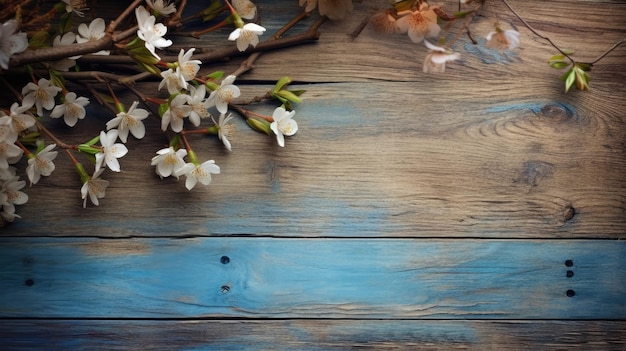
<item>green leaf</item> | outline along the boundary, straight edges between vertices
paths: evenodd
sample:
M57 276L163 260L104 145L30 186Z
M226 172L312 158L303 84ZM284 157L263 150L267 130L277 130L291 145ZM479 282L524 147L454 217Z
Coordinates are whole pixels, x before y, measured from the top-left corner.
M73 23L73 17L71 12L65 12L60 18L59 30L61 34L64 34L70 31L72 27Z
M555 61L549 63L552 68L559 69L563 69L568 67L569 65L570 67L570 63L562 61Z
M279 91L285 87L287 85L292 82L291 78L287 76L284 76L279 79L276 84L272 91L273 94L277 93Z
M556 54L558 55L554 55L549 59L550 63L552 61L560 61L565 59L565 55L561 54Z
M28 47L32 49L37 49L47 47L49 47L48 43L49 39L49 34L45 31L36 31L38 32L34 32L30 40L29 39Z
M276 95L284 98L291 102L298 103L302 102L302 99L298 96L290 91L286 90L280 90L280 91L276 93Z
M211 73L206 76L207 79L218 80L222 78L224 74L224 72L222 71L216 71Z
M246 121L249 126L254 130L270 135L272 135L273 134L270 127L270 123L264 120L260 120L255 118L247 118Z
M169 104L167 103L163 104L160 104L158 110L159 116L161 116L161 118L164 114L169 108Z
M585 71L590 71L592 67L593 66L589 63L585 63L577 62L576 65L578 67L582 70Z
M562 78L565 82L565 92L567 93L575 82L576 75L574 71L574 68L571 68Z

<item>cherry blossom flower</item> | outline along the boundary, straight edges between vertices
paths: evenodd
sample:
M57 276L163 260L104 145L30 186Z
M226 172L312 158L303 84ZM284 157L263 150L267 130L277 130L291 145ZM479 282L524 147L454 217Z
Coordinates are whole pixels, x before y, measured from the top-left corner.
M12 144L16 141L18 137L18 133L13 127L13 119L11 116L7 116L4 112L0 110L0 141L3 141ZM33 121L34 124L34 118Z
M166 86L169 94L174 94L179 93L182 89L187 89L188 85L183 76L181 72L180 67L176 67L175 70L171 68L165 71L161 72L162 81L159 84L158 89L161 90L163 86Z
M253 23L247 23L241 28L237 28L229 35L228 40L232 41L236 41L236 45L239 51L243 52L250 46L255 47L259 42L259 38L258 36L263 34L266 30L265 28L257 24Z
M171 146L157 151L157 155L152 158L151 163L152 166L156 166L155 171L161 178L168 177L184 166L185 164L184 158L187 154L187 149L180 149L176 150Z
M152 8L155 15L158 16L158 15L167 16L172 14L176 12L176 8L174 3L169 3L168 1L164 0L146 0L147 5L151 8Z
M22 94L24 95L23 102L24 106L31 106L35 105L39 116L43 116L43 107L47 110L52 110L55 105L54 97L62 90L61 88L50 84L50 81L44 78L40 78L37 84L30 82L22 89Z
M76 38L77 43L82 43L91 42L99 40L105 36L105 27L106 27L104 19L100 18L96 18L92 20L88 26L84 23L81 23L78 27L78 35ZM107 50L103 50L92 54L97 55L109 55L111 51Z
M17 162L22 158L23 150L14 143L18 137L18 133L14 131L11 125L12 121L11 117L7 116L4 112L0 112L0 170L5 170L9 169L9 165Z
M84 0L63 0L63 4L64 2L66 4L65 8L67 13L71 13L72 12L79 16L80 17L84 17L84 15L83 11L85 10L89 10L90 9L86 7L86 1Z
M78 55L56 61L51 64L52 68L59 71L67 71L76 64L76 60L82 56ZM76 41L76 35L71 32L64 33L66 34L56 36L53 41L53 47L58 47L69 46L73 45Z
M342 19L347 15L347 13L353 10L352 0L300 0L300 6L306 5L305 10L306 12L310 12L318 6L320 15L325 16L333 20L337 20Z
M430 38L439 36L440 28L437 22L437 15L434 11L435 7L431 7L426 3L422 3L419 10L412 11L408 10L397 13L400 17L396 22L398 31L402 33L408 33L409 38L415 43L419 43L423 41L425 37Z
M58 153L57 151L52 151L56 146L56 144L50 144L43 149L39 152L28 159L28 165L26 169L26 172L31 184L35 184L39 181L41 176L49 176L55 169L55 165L53 161L56 157Z
M96 171L100 169L104 162L111 171L118 172L121 171L118 159L127 154L128 150L124 144L119 143L115 143L118 137L118 130L112 129L107 132L101 131L100 134L100 143L102 147L102 151L96 154Z
M232 5L240 16L240 17L244 19L251 20L255 18L257 13L257 9L255 4L249 0L231 0Z
M192 55L196 48L190 48L185 54L184 49L181 49L178 55L178 67L180 67L180 71L185 81L189 81L195 78L197 73L199 70L202 63L200 60L191 60Z
M94 172L93 176L83 183L81 190L81 198L84 200L83 205L84 209L86 206L88 196L94 205L99 206L99 199L105 197L105 192L110 182L99 178L105 168L100 168Z
M22 52L28 47L28 43L27 34L23 32L14 33L18 28L18 22L15 20L10 20L0 25L0 68L7 70L10 59L10 57L14 54Z
M233 83L237 77L233 75L229 75L222 81L220 87L211 93L206 101L205 106L208 108L212 106L216 106L217 110L221 113L226 113L228 110L228 104L235 98L240 96L240 89Z
M398 31L397 24L397 18L389 11L385 11L376 14L371 18L369 23L376 31L388 34Z
M284 136L292 136L297 132L298 128L297 122L291 118L295 115L295 111L287 111L282 107L277 107L274 111L272 116L274 121L270 125L271 130L276 134L277 140L279 146L284 147Z
M229 140L234 134L234 126L228 123L234 118L231 113L227 116L223 113L219 116L218 122L214 122L218 132L218 137L223 143L227 150L231 151L231 144Z
M120 112L112 119L106 123L107 130L117 127L119 137L122 142L126 143L129 132L137 139L142 139L145 135L145 127L142 121L149 116L149 112L146 110L141 108L137 108L138 104L138 101L134 101L127 112Z
M18 138L18 133L13 128L12 124L13 120L11 117L0 111L0 170L5 170L9 169L9 165L17 162L22 158L23 150L14 143Z
M16 135L25 130L35 125L36 121L35 119L28 111L33 105L25 105L21 106L15 101L10 108L10 114L9 116L11 119L9 124L12 130Z
M139 29L137 32L138 37L145 42L145 46L152 54L156 58L160 60L160 57L156 54L155 50L164 48L172 45L172 41L162 38L167 32L167 27L161 23L155 24L156 18L149 13L142 5L136 8L135 12Z
M58 118L63 116L66 124L71 127L75 126L79 119L84 119L86 112L84 107L89 104L89 99L85 97L77 97L77 94L73 92L69 92L65 95L63 104L55 106L50 115L51 118Z
M26 182L22 180L19 180L19 177L14 175L14 171L11 170L4 174L0 181L1 185L0 190L0 197L2 209L0 216L11 223L16 218L22 218L15 213L15 205L22 205L28 201L28 195L21 191L19 191L25 187Z
M183 128L183 124L184 118L189 116L191 112L191 107L187 103L189 100L189 95L183 94L179 94L169 103L169 107L162 117L161 127L164 132L166 130L168 125L170 124L172 131L179 133Z
M512 50L518 47L520 42L519 36L519 32L515 30L503 30L496 26L496 31L490 32L486 37L487 41L487 46L493 48L500 50Z
M220 174L220 167L216 165L214 160L208 160L201 164L197 165L191 163L187 163L173 173L177 177L185 175L186 179L185 183L185 187L189 190L193 189L198 182L204 185L209 185L212 179L211 174Z
M451 61L458 60L460 57L460 53L451 51L451 50L431 44L431 43L425 40L424 39L424 43L430 50L426 56L424 61L423 68L424 73L441 73L445 72L446 62Z
M190 122L195 126L199 126L202 118L210 117L210 114L205 106L206 88L203 84L197 87L191 86L189 88L189 97L188 104L191 108L190 112L189 117Z

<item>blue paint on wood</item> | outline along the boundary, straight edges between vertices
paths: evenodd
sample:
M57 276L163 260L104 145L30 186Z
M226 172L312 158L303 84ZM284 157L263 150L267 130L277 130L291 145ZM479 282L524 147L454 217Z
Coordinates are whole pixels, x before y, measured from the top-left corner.
M453 318L521 319L528 318L569 319L622 319L626 317L626 307L623 301L626 288L621 280L626 274L626 245L619 241L482 241L466 240L446 241L386 240L225 238L108 240L59 238L0 239L0 317L127 318L183 318L203 316L341 318ZM565 295L568 289L576 292L572 298ZM565 260L573 260L573 266L567 268ZM222 256L229 256L228 264L222 263ZM568 269L576 273L567 279Z
M539 103L535 102L533 103L522 103L508 104L492 106L485 111L488 113L499 113L513 111L525 111L523 110L531 111L535 114L540 114L545 107L546 107L546 103ZM574 115L576 114L576 108L572 105L564 102L558 101L551 101L550 104L557 107L562 108L567 114Z

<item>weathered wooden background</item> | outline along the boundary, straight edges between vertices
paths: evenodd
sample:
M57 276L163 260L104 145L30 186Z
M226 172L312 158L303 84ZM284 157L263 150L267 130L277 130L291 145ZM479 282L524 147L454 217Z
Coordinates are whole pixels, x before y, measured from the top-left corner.
M69 162L59 155L56 172L28 190L29 204L16 208L22 218L0 230L0 349L176 349L243 350L416 349L531 350L543 349L626 350L626 247L621 240L626 231L626 46L618 48L592 69L591 91L565 94L559 74L545 63L555 50L524 28L499 1L491 0L471 25L477 38L491 30L495 13L504 27L515 26L521 31L522 47L514 52L499 52L472 45L464 36L455 46L464 56L442 75L424 75L420 69L426 50L400 35L389 37L368 31L352 41L348 35L370 11L385 6L386 0L355 3L355 13L344 22L323 24L319 42L262 54L252 70L238 79L244 100L265 93L279 77L289 74L306 93L295 115L301 130L280 149L274 139L251 131L240 119L232 153L225 152L216 138L193 139L199 157L215 159L222 169L209 187L198 186L190 192L174 179L159 180L148 162L165 141L154 122L145 140L131 140L120 174L104 174L111 183L99 207L81 208L80 183ZM592 60L625 35L626 1L556 1L512 2L530 24L582 59ZM263 21L272 32L300 10L295 1L258 1ZM69 141L85 142L57 120L48 124ZM97 132L111 116L94 109L90 117ZM205 68L233 71L240 59ZM314 15L294 31L301 32L316 19ZM156 83L142 83L146 92L156 91ZM258 108L270 113L270 105Z

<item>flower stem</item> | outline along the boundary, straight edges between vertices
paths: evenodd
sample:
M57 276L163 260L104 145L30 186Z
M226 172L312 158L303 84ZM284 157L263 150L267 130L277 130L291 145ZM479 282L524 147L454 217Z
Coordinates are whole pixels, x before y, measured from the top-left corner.
M565 57L573 64L575 63L575 60L569 55L555 44L550 38L541 34L536 30L518 13L517 13L507 1L508 0L501 0L509 9L532 33L545 40Z
M78 150L78 146L76 145L71 145L63 142L59 139L44 126L40 121L36 120L36 124L39 130L46 134L46 135L52 139L57 146L64 149L73 150Z

